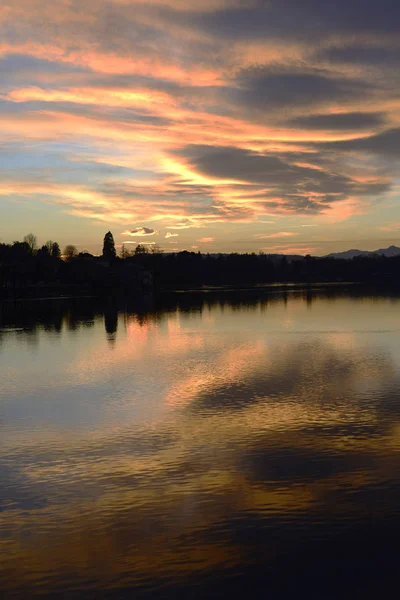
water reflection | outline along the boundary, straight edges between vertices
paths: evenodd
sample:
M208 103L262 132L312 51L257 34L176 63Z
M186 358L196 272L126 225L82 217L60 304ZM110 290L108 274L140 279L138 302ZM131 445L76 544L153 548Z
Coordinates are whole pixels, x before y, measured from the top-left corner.
M226 308L232 313L257 310L263 312L276 305L287 308L289 303L292 307L305 303L310 309L316 301L327 305L334 304L338 300L351 298L354 304L370 304L386 302L397 303L400 294L396 291L379 295L375 292L368 292L360 287L354 286L349 288L335 287L294 289L288 290L270 287L264 290L257 288L239 291L231 290L215 290L211 289L206 292L166 293L158 297L149 296L138 299L111 299L101 300L93 298L32 300L0 304L0 332L4 333L8 330L21 328L27 331L43 330L59 333L64 329L74 331L79 328L93 326L96 319L103 318L107 335L116 334L118 313L133 317L140 325L165 320L169 315L179 312L182 316L199 315L215 310L223 313Z
M395 546L400 527L400 481L398 470L400 443L400 355L399 351L400 303L397 298L307 292L235 295L178 295L142 308L112 305L55 304L47 311L39 306L36 320L21 309L3 316L0 353L1 403L0 574L6 596L129 597L241 597L248 591L274 597L375 597L389 590L397 571ZM27 342L32 335L36 340L35 350ZM10 327L24 327L24 331L5 331Z

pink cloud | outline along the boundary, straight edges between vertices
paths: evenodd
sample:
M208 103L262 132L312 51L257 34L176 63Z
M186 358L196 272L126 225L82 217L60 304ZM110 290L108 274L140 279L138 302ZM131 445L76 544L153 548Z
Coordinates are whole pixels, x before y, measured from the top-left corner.
M184 229L195 228L199 226L197 223L192 220L186 219L183 220L172 225L167 226L167 229L171 229L176 230Z
M281 246L270 246L259 248L259 250L266 253L277 254L294 254L305 255L314 253L317 249L314 247L305 247L287 246L289 245Z
M278 238L283 237L289 237L293 236L298 235L298 233L292 232L288 232L282 231L284 232L278 232L271 234L254 234L254 237L260 239Z
M241 0L203 0L197 3L184 0L110 0L106 8L113 25L105 39L103 15L95 0L87 0L77 12L68 0L48 4L48 0L9 2L0 17L0 25L4 27L0 45L0 56L29 56L37 59L7 80L0 95L4 103L0 116L3 141L35 149L48 142L73 149L67 159L73 168L88 161L87 180L76 184L73 176L67 185L57 169L45 164L35 174L1 175L0 194L11 199L22 195L27 202L41 201L57 206L61 212L103 223L118 223L122 229L128 223L161 221L159 228L177 231L233 222L260 224L260 217L304 215L301 220L319 215L321 224L339 223L370 209L380 192L371 194L367 185L391 183L395 179L388 160L385 174L371 155L327 150L319 142L351 140L357 143L374 133L375 129L359 131L292 126L288 122L318 112L330 115L350 111L364 112L381 111L388 123L397 119L398 104L396 96L353 98L344 106L334 97L317 106L275 107L271 112L254 108L256 97L248 97L248 104L236 101L247 91L239 82L232 99L229 90L235 88L236 76L251 66L308 64L309 49L304 42L284 39L277 40L231 39L229 43L199 25L196 13L187 19L186 12L201 13L242 6ZM221 170L205 169L201 155L196 163L188 149L196 146L247 152L248 171L240 160L232 171L227 160L220 164ZM259 241L300 235L293 230L253 235ZM156 231L146 226L122 232L122 236L155 236ZM399 231L400 222L381 226L381 231ZM321 65L329 77L330 64L311 64L312 71ZM104 170L92 175L92 163L104 165ZM267 159L266 168L255 165L253 159ZM337 64L330 72L332 83L339 72ZM163 33L148 37L142 32L149 29ZM275 160L277 169L267 170L269 162ZM214 242L214 238L202 237L200 243ZM291 228L293 221L275 227ZM351 77L351 71L345 70L341 76ZM164 238L179 236L168 231Z
M140 241L141 242L135 241L125 241L124 243L125 245L129 244L140 245L154 245L157 243L153 241L152 242L148 242Z

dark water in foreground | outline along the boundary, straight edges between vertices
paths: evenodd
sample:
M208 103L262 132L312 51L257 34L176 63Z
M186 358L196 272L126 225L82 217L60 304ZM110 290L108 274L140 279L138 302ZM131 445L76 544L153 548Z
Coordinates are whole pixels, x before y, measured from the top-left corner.
M0 331L0 585L4 597L28 598L37 596L75 598L243 598L376 598L397 589L400 525L400 298L297 293L256 296L178 296L150 311L120 310L110 304L95 309L84 302L69 304L52 302L21 305L16 313L8 309L0 326L25 329Z

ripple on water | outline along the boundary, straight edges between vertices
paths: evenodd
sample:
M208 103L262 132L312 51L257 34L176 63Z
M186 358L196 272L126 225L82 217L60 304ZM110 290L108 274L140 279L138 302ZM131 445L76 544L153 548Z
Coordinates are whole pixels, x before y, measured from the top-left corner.
M28 330L1 330L0 343L0 427L2 438L0 461L0 573L5 594L10 597L56 596L81 597L235 597L268 591L275 597L345 597L356 591L364 598L388 591L397 571L397 541L400 530L400 481L398 471L400 452L400 343L393 331L400 329L398 301L366 299L362 302L343 296L327 301L321 295L310 304L300 295L289 296L285 302L277 297L261 299L253 306L209 304L201 311L162 310L156 314L116 313L105 322L102 314L58 313L56 326L42 314L37 328L31 318Z

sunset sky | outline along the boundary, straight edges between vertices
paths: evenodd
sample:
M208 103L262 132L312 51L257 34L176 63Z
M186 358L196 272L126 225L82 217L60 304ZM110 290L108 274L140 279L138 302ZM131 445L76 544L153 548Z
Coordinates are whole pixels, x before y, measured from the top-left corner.
M0 242L11 242L32 231L42 245L48 238L100 253L104 232L112 230L116 244L156 243L166 251L309 253L319 255L351 248L374 249L400 243L400 4L393 0L2 0L0 7Z

